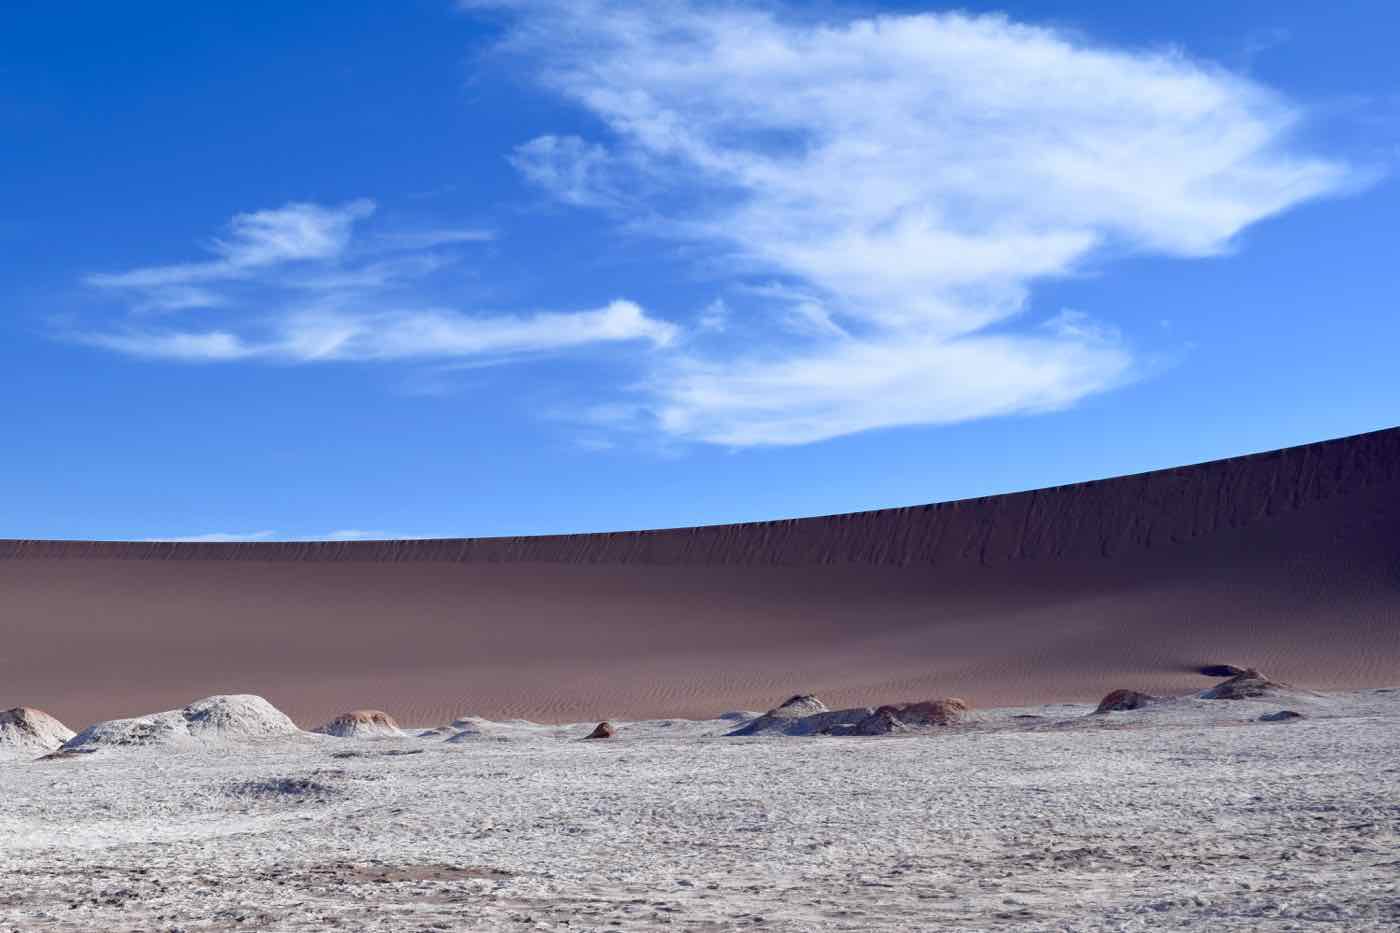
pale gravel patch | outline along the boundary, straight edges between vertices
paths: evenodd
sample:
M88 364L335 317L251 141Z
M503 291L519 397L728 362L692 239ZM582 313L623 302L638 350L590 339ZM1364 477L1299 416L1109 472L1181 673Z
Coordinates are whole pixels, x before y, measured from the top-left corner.
M982 712L968 725L899 738L722 738L734 722L620 723L616 740L580 742L592 723L561 727L501 724L487 741L299 739L232 749L116 749L62 761L0 761L6 805L0 813L0 930L851 930L1392 930L1400 928L1400 693L1367 693L1240 702L1181 700L1138 711L1088 717L1084 705ZM1258 714L1298 708L1308 719L1260 724ZM422 748L423 754L385 755L386 750ZM332 758L343 750L365 751L365 757Z

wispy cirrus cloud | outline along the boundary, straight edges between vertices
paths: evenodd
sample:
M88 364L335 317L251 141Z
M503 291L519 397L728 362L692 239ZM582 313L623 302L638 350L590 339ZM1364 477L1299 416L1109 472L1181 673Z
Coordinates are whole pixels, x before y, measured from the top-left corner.
M1305 115L1297 105L1244 75L1167 50L1118 49L1000 17L947 13L814 18L798 6L676 1L642 5L589 0L464 0L463 7L506 10L500 58L593 118L593 132L564 132L545 124L504 155L527 183L569 207L683 253L721 285L693 298L687 325L657 317L624 296L600 306L509 310L463 307L434 286L494 232L471 224L385 229L374 202L296 203L236 215L194 260L89 275L90 288L124 302L123 317L67 334L88 345L144 359L190 362L428 362L477 367L534 354L629 343L645 351L646 376L577 401L594 429L657 431L663 441L745 446L802 444L873 429L1057 410L1138 377L1143 353L1111 323L1118 309L1038 309L1035 286L1131 255L1201 258L1231 251L1241 230L1301 203L1357 186L1362 172L1309 151L1296 137Z
M442 360L557 351L599 343L634 342L664 347L676 338L676 325L649 317L639 305L622 299L588 310L493 313L443 307L418 294L412 284L454 264L449 248L493 239L491 231L475 228L435 228L359 234L357 227L375 213L374 203L364 199L331 206L301 203L234 216L226 233L207 246L214 257L203 261L148 266L87 277L89 286L126 298L134 316L117 326L79 330L69 336L81 343L141 358L191 362L274 361L297 363L336 361ZM173 326L165 319L152 323L146 311L219 310L213 326Z
M275 530L260 530L247 532L213 532L182 536L147 538L143 540L149 543L230 543L274 540L277 534Z
M701 326L711 343L691 342L659 361L633 416L680 439L742 446L803 443L869 429L1058 409L1134 377L1135 351L1114 331L1082 316L1047 327L1016 327L1037 282L1078 272L1091 259L1127 254L1203 257L1227 252L1240 230L1307 200L1342 190L1357 180L1350 166L1309 153L1293 139L1302 110L1259 83L1172 51L1115 49L1001 17L951 13L807 19L791 8L677 1L637 6L591 0L466 1L467 9L504 8L511 19L501 50L549 89L596 117L600 130L587 138L546 132L518 146L511 160L524 177L571 206L605 211L632 229L703 246L751 297L755 277L775 284L743 310L730 306L723 330Z
M375 212L373 201L361 199L333 207L304 203L292 203L280 208L237 214L230 221L227 234L212 241L207 248L216 257L205 261L146 266L117 273L98 273L87 277L88 284L101 288L157 291L161 289L246 278L261 269L296 262L334 259L342 255L348 246L353 224Z
M145 358L191 361L278 360L290 362L339 361L435 360L554 351L609 341L645 341L661 347L674 340L676 325L650 318L636 303L620 300L595 310L514 315L477 316L444 309L373 312L345 312L327 309L303 311L271 318L251 334L222 331L195 332L145 331L86 334L79 338L88 344Z
M228 543L270 541L350 541L373 540L412 540L413 536L394 535L380 531L357 529L338 529L321 534L307 535L289 535L273 530L262 530L246 532L213 532L181 536L143 538L147 543Z

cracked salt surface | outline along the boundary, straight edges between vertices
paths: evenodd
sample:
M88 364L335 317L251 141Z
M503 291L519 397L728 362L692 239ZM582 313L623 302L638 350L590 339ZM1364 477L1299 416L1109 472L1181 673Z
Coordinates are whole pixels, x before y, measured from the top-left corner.
M302 734L221 747L120 747L60 760L0 759L5 805L0 811L0 930L895 930L1306 930L1396 930L1400 922L1400 691L1232 700L1172 699L1138 710L1089 716L1090 704L974 712L965 723L920 735L877 738L722 737L736 721L626 723L607 741L577 742L595 723L563 727L471 721L476 737L348 739ZM1259 716L1286 707L1305 717L1260 723Z

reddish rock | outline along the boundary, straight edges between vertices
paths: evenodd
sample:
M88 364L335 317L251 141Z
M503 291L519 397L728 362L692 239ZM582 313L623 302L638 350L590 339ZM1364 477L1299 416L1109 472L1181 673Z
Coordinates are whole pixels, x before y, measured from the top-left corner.
M609 739L615 736L615 729L610 722L604 721L597 724L594 730L585 738L590 740L597 739Z
M1273 681L1257 670L1250 668L1235 676L1200 694L1202 699L1215 699L1234 700L1270 696L1282 690L1288 690L1287 685Z
M961 698L950 697L940 699L916 702L892 707L895 714L902 722L912 725L948 725L962 720L969 709L969 704Z
M400 726L390 715L380 710L361 709L343 713L313 731L338 737L397 736L401 734Z
M1157 701L1158 697L1128 689L1117 689L1112 691L1103 698L1094 712L1100 714L1115 711L1122 711L1139 709Z
M883 705L857 723L852 731L859 735L882 735L907 731L919 727L951 725L962 720L970 706L960 698L944 698L943 699L915 702L899 705Z

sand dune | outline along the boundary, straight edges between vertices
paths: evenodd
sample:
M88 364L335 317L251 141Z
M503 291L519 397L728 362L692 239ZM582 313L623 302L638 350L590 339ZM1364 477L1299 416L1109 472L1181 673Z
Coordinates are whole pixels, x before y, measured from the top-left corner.
M1116 686L1169 695L1207 689L1199 666L1226 662L1265 670L1282 681L1319 690L1400 684L1400 428L1307 446L1115 479L950 503L809 519L631 533L426 541L212 544L0 541L0 706L38 705L75 724L169 707L211 691L261 694L306 726L367 703L412 726L444 722L464 714L560 721L713 715L734 708L767 709L774 697L813 692L841 708L956 695L979 707L1053 701L1095 702Z

